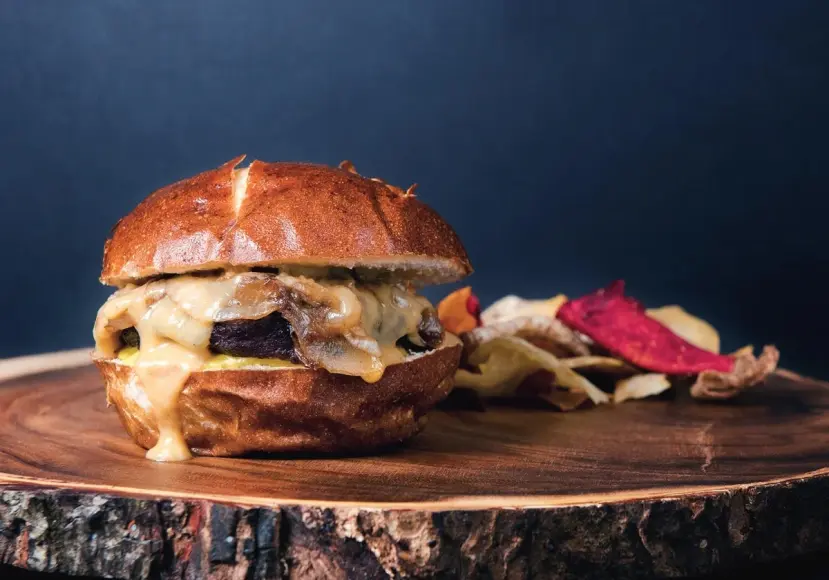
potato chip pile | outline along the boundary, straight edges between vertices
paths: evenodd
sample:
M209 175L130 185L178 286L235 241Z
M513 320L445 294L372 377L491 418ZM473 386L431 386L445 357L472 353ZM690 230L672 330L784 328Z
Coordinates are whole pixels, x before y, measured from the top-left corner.
M711 325L675 305L647 310L633 299L624 295L624 283L617 283L574 301L561 294L546 300L528 300L512 295L506 296L482 311L478 300L469 286L453 292L438 304L438 315L446 330L460 336L464 346L463 360L456 376L456 387L471 389L484 398L539 398L565 412L591 404L616 403L658 395L689 376L695 378L690 394L697 399L723 399L733 397L745 388L762 382L776 367L780 353L772 346L766 346L756 359L750 346L729 355L720 355L720 336Z

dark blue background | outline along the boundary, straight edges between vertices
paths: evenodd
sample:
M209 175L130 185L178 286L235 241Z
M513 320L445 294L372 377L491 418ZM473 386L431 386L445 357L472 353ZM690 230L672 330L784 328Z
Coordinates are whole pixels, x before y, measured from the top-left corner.
M720 327L726 347L776 341L788 366L829 378L827 327L829 146L829 2L700 0L516 2L482 0L366 2L15 1L0 3L0 242L3 260L1 356L87 345L96 309L109 292L97 283L103 242L112 224L154 188L214 166L242 152L267 160L354 161L360 171L405 186L418 181L420 197L439 210L463 237L477 271L470 281L486 303L508 292L534 297L584 293L617 277L626 277L631 292L650 304L677 302Z

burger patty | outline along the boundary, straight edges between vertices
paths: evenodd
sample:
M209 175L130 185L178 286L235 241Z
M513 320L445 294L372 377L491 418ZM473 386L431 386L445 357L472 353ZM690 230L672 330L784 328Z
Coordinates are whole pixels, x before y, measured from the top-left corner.
M255 320L239 320L215 323L210 338L210 350L215 353L241 357L268 358L277 358L299 362L294 345L292 335L292 329L288 321L277 311L265 317Z
M239 320L215 323L212 330L209 348L212 353L240 357L275 358L300 362L293 342L291 325L280 313L275 312L258 320ZM434 310L428 309L423 314L422 319L418 327L418 333L423 345L418 345L404 337L398 341L398 345L412 353L432 350L441 344L444 336L444 331ZM121 340L124 346L140 347L140 336L133 326L121 332Z

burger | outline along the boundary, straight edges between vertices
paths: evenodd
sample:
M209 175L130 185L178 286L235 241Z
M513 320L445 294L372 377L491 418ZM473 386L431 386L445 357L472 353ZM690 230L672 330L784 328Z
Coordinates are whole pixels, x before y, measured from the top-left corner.
M448 394L462 352L459 340L443 328L431 303L417 292L423 285L456 281L472 272L468 257L454 230L414 195L414 186L406 190L359 175L348 161L335 168L313 164L253 162L243 169L242 157L154 192L115 225L104 249L101 282L118 288L99 310L94 328L95 362L105 381L108 402L116 409L127 432L156 461L182 461L194 454L222 456L259 452L363 452L405 440L421 430L427 411Z

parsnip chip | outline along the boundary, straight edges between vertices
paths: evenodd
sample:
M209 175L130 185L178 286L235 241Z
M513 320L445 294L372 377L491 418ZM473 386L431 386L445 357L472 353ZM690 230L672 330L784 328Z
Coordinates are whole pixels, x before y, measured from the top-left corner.
M518 387L516 393L519 398L537 399L552 405L562 412L572 411L590 400L586 392L564 389L557 386L555 375L546 370L539 370L527 377Z
M617 381L613 397L614 403L620 403L626 400L633 399L640 399L657 395L669 389L671 385L666 375L654 373L636 375Z
M535 396L555 406L561 411L566 412L574 410L582 405L591 398L586 393L577 391L570 391L555 387L548 391L535 393Z
M562 357L575 355L586 356L590 354L588 347L572 330L555 318L540 316L515 318L472 329L463 335L465 347L471 352L480 344L490 341L498 337L518 337L554 354Z
M707 322L690 314L678 305L670 305L646 310L646 314L666 326L674 333L697 347L716 353L720 353L720 337L715 328Z
M477 298L472 292L471 287L465 287L453 292L440 301L437 308L438 318L446 330L458 335L476 328L480 325L480 303Z
M539 370L546 370L555 375L557 386L572 390L584 392L596 404L609 402L609 396L589 381L568 367L552 354L517 336L498 336L476 346L468 355L468 363L479 367L480 375L462 369L458 371L455 377L457 386L473 388L485 396L509 396L531 374Z
M514 295L509 295L500 299L484 310L481 314L481 319L484 325L490 325L518 318L540 316L554 318L561 305L568 300L566 296L559 294L547 300L527 300Z
M583 371L595 371L625 374L631 374L637 372L635 369L620 359L610 357L598 356L580 356L576 357L560 359L562 363L572 369L577 369Z
M693 398L718 400L734 397L744 389L755 385L763 381L776 369L779 358L779 350L773 346L765 346L760 356L755 358L752 352L745 347L736 353L734 367L731 372L709 371L704 371L700 373L691 388L691 394Z

